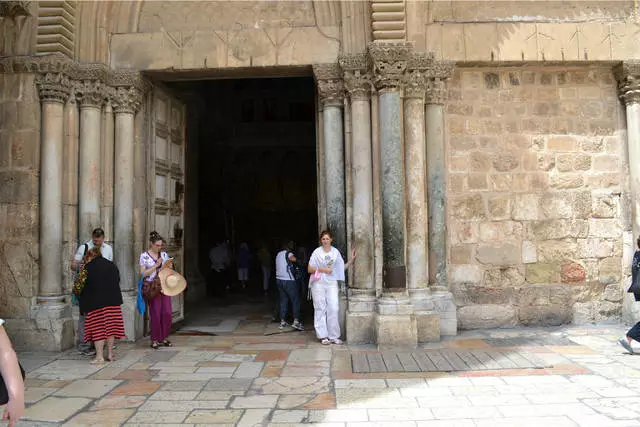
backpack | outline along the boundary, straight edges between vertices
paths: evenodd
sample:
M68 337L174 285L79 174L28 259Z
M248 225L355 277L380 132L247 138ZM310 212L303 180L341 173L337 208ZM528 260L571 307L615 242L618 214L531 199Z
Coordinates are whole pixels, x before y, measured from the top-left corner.
M296 282L302 282L304 279L304 272L302 267L296 262L291 261L289 258L289 254L292 254L292 252L288 252L284 255L287 263L287 269L291 277L293 277Z

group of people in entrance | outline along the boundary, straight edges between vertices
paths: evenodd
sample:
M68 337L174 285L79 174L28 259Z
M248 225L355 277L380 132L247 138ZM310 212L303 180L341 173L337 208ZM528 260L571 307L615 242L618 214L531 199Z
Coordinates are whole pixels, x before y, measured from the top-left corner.
M78 337L78 350L85 355L96 355L91 364L102 364L114 360L115 340L125 338L124 322L121 306L123 302L120 285L120 273L113 261L113 248L104 242L104 232L100 227L92 231L92 238L78 248L70 267L76 272L73 287L74 299L79 306ZM139 256L141 280L138 297L147 301L142 303L142 314L148 308L151 333L151 347L157 349L161 346L172 346L168 339L172 321L171 297L180 294L186 287L186 279L173 270L172 260L163 249L166 241L154 230L150 235L150 247Z

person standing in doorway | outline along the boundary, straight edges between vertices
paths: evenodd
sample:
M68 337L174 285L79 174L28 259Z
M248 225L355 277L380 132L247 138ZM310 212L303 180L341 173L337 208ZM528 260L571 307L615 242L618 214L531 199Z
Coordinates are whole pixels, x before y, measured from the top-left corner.
M291 264L296 262L296 258L292 251L294 247L293 242L287 241L283 246L283 248L276 256L275 262L276 266L276 280L280 297L280 330L289 326L286 320L289 302L291 300L293 316L293 322L290 327L301 331L305 329L300 321L300 301L299 288L292 271Z
M246 242L242 242L237 253L237 259L238 279L243 289L246 289L247 282L249 278L249 272L251 256L248 244Z
M102 257L113 262L113 251L112 247L104 242L105 238L105 234L103 228L95 228L92 232L91 239L82 245L79 246L71 263L71 268L77 275L84 266L83 259L89 250L95 247L99 248ZM85 323L85 313L80 310L77 333L77 347L80 354L91 356L95 355L95 349L92 349L93 345L92 342L84 342L85 333L84 329Z
M263 276L263 290L266 296L268 292L272 269L272 260L271 255L267 247L266 243L262 243L260 248L258 252L258 256Z
M311 290L314 308L314 325L317 337L323 345L334 344L342 344L339 320L339 302L338 281L345 281L344 273L353 263L356 257L356 251L354 247L350 260L345 264L339 250L332 246L333 237L331 233L325 230L320 235L320 246L312 253L308 266L308 271L312 276Z
M229 289L228 277L227 272L231 261L228 247L225 241L221 239L215 243L217 244L209 251L209 258L211 263L208 288L208 295L212 296L218 294L222 295L224 289Z
M153 298L149 300L149 313L151 328L151 348L158 349L160 345L171 347L172 343L168 339L171 330L172 320L172 316L171 297L160 292ZM144 252L140 256L139 262L140 266L140 272L144 277L144 281L153 282L159 272L166 266L172 267L171 259L166 252L162 251L164 244L164 239L155 231L150 232L150 247Z

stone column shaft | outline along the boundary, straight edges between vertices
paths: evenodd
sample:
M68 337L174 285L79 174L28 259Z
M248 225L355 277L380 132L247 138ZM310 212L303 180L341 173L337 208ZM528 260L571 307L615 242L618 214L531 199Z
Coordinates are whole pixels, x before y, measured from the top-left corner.
M404 242L405 238L404 221L405 212L404 205L405 198L404 183L400 95L398 90L384 90L379 94L380 134L380 147L381 175L384 266L384 288L401 289L406 288L406 272L404 252Z
M633 209L632 210L633 230L634 236L640 236L640 101L626 104L627 132L627 141L629 161L630 181L631 196Z
M443 291L448 290L446 264L446 222L445 199L445 182L446 178L445 167L444 134L444 82L438 80L431 82L427 92L426 123L427 184L429 262L429 284L434 290Z
M114 119L113 110L111 104L107 103L103 111L102 142L102 164L101 185L102 189L101 194L101 226L104 230L106 239L109 243L113 243L114 233L113 233L114 177Z
M83 104L80 108L80 150L79 173L79 241L85 241L91 235L91 231L100 225L100 195L101 189L100 185L101 177L100 145L101 135L101 109L94 105L87 105Z
M427 215L425 189L425 128L424 85L419 85L415 87L407 88L405 92L404 110L405 156L407 211L407 286L410 296L421 296L424 300L424 294L428 285L427 232ZM418 299L412 298L415 306Z

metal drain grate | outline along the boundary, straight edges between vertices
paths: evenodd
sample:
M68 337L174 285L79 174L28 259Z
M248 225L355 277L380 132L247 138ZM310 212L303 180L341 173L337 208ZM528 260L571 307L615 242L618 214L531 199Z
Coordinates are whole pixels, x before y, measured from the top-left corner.
M474 350L464 351L442 350L434 350L430 351L396 352L360 352L352 354L352 367L354 373L397 372L441 372L491 370L537 368L547 368L552 366L530 352L524 351L490 351Z

